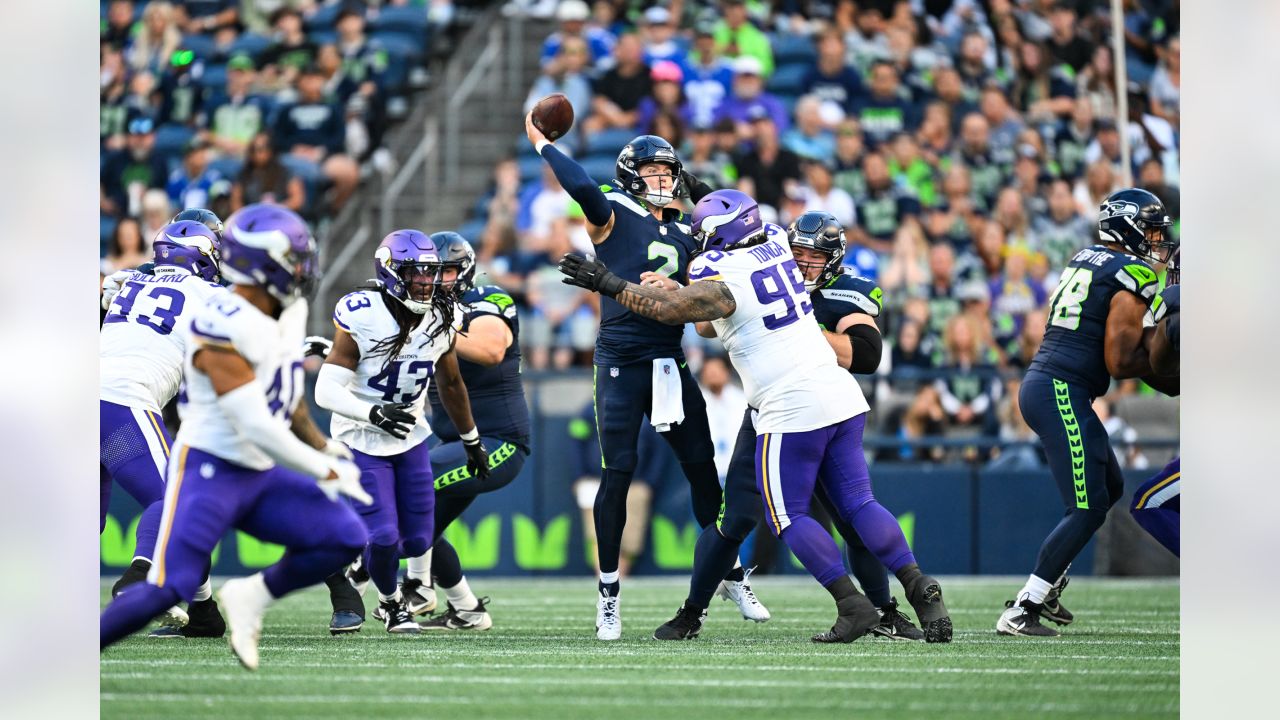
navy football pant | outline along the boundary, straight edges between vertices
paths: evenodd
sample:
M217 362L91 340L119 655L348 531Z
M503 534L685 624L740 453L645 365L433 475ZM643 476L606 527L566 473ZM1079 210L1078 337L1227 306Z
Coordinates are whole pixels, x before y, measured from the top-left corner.
M1175 457L1166 467L1136 490L1130 510L1134 520L1174 555L1180 555L1180 458Z
M519 474L529 454L519 444L491 436L482 436L482 441L489 454L489 476L483 480L476 479L467 468L465 450L461 441L445 443L432 448L430 452L431 463L435 477L436 502L435 515L435 536L433 544L432 573L441 587L453 587L461 581L463 573L457 552L443 535L445 529L469 507L478 495L496 491L510 484Z
M1122 498L1124 479L1105 427L1092 409L1092 396L1084 388L1056 379L1042 372L1032 371L1026 374L1020 389L1019 402L1024 419L1041 440L1052 476L1058 488L1065 510L1064 517L1045 539L1040 549L1033 575L1050 583L1056 582L1104 522L1110 508Z
M637 445L641 423L647 421L652 402L652 362L644 361L618 366L595 366L593 381L597 428L602 456L601 484L595 500L594 513L597 541L597 551L601 572L617 572L626 515L626 497L637 462ZM704 400L697 384L687 366L683 364L679 368L682 386L685 419L659 435L670 444L690 484L693 511L696 521L704 528L714 523L721 503L721 492Z

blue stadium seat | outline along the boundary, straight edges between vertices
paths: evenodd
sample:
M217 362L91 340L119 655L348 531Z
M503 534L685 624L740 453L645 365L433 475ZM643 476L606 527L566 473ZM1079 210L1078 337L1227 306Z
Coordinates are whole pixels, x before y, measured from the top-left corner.
M544 163L540 156L535 154L530 156L522 156L517 158L517 162L520 169L521 183L523 185L529 182L535 181L540 177Z
M308 31L308 38L317 44L317 46L330 45L336 45L338 41L338 34L334 31L324 30Z
M810 37L798 35L778 33L772 36L771 41L775 63L775 67L796 62L808 63L816 59L816 49Z
M210 162L208 168L212 171L217 171L222 177L233 180L239 173L243 165L243 159L236 157L221 157Z
M368 28L373 31L394 31L412 35L425 35L428 27L428 19L425 7L405 6L384 6Z
M767 90L775 94L799 94L802 90L802 83L809 69L808 64L798 63L790 63L777 66L767 85Z
M400 56L413 60L418 60L425 55L427 45L426 36L413 36L397 31L373 32L368 38L373 42L381 45L391 54Z
M171 123L162 125L156 130L154 150L157 154L168 157L181 156L183 147L194 137L194 131L183 125Z
M118 223L118 219L106 215L100 214L100 257L105 256L108 245Z
M470 242L476 250L480 250L481 240L487 221L483 219L472 219L463 223L457 228L457 232Z
M616 155L614 156L591 156L583 159L580 164L592 179L601 184L609 182L614 178L616 167Z
M220 90L225 88L227 73L225 65L220 64L216 65L206 65L199 80L200 84L206 88L216 89Z
M239 53L247 53L257 61L272 43L271 39L264 36L251 33L244 33L235 40L230 47L229 55L233 56Z
M213 58L216 53L216 44L211 36L196 34L191 35L185 35L182 39L180 47L190 50L197 59L206 60Z
M308 17L304 18L304 25L309 35L314 31L331 29L335 26L338 12L342 9L343 3L339 2L325 4L320 6Z
M609 153L616 162L616 157L623 146L639 134L636 130L626 128L614 128L601 131L590 136L587 142L585 150L588 155L594 155L598 153Z

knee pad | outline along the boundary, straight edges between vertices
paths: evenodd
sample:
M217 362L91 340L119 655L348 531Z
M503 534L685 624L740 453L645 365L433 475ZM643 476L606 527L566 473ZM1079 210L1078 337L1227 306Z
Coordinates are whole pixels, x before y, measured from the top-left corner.
M412 537L403 539L401 543L402 553L403 557L418 557L426 553L431 544L428 538L424 537Z
M381 526L370 530L368 537L368 543L373 546L378 547L397 547L400 541L398 530L393 526Z
M741 543L757 525L757 519L747 514L736 513L732 514L726 513L725 517L717 524L717 528L723 537L731 541Z
M1096 508L1076 509L1072 512L1085 518L1095 531L1103 525L1108 514L1107 509Z

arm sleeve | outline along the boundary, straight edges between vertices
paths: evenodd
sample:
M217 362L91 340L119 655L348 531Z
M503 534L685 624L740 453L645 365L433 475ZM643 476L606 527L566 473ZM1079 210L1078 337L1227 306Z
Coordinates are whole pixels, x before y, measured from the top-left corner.
M851 373L862 374L874 373L880 364L883 353L883 339L877 329L869 325L861 324L855 324L845 330L845 334L850 337L852 352L852 361L849 369Z
M250 441L278 464L318 479L329 477L330 461L324 454L308 446L290 432L288 428L271 415L266 404L264 392L259 382L255 380L218 397L217 403L220 409Z
M350 390L348 386L355 373L351 370L335 364L325 363L320 367L315 386L315 397L317 404L331 411L352 419L363 421L368 419L372 405L357 398Z
M586 219L595 226L602 226L608 223L612 210L611 204L600 189L581 166L565 155L553 145L547 144L541 149L541 155L551 168L564 189L582 207Z

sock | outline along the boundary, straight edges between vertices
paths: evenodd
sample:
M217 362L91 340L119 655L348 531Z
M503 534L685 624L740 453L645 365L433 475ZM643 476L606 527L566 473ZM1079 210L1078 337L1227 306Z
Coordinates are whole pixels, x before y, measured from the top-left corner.
M430 577L433 549L428 549L428 551L422 555L408 558L407 565L407 577L411 579L418 579L426 585L431 585Z
M885 567L896 573L905 565L914 564L916 560L906 541L900 525L895 517L877 501L871 500L860 507L848 521L858 534L866 546L880 561Z
M854 576L857 580L863 593L878 607L884 607L890 604L891 598L889 587L888 575L885 567L874 554L865 547L861 545L857 547L850 547L848 553Z
M444 537L437 539L431 552L431 573L434 577L434 585L439 586L454 586L463 579L463 570L456 550Z
M821 585L826 586L846 574L837 546L832 537L818 522L808 515L796 515L791 518L791 524L781 532L781 538L800 562Z
M479 601L473 593L464 576L455 586L441 588L444 590L447 599L454 609L460 611L471 611L475 609L479 606Z
M196 591L193 597L193 602L200 602L209 600L212 596L212 588L210 579L207 577Z
M343 611L353 612L362 618L366 617L362 598L346 579L344 571L340 570L326 577L324 581L329 589L332 608L334 612Z
M745 572L741 564L741 560L735 551L734 558L734 567L726 574L724 579L731 582L742 582L745 578Z
M617 573L621 552L621 542L627 513L626 508L627 497L633 473L604 467L601 471L601 483L595 499L593 514L596 532L596 547L599 566L602 571Z
M152 558L159 533L159 527L163 510L163 500L158 500L145 508L139 520L135 533L135 556L146 559Z
M740 544L723 536L713 523L702 530L695 547L693 572L690 581L690 589L686 605L706 610L722 579L726 578L725 569L730 567L730 563L737 562L737 556ZM737 572L741 573L740 564Z
M855 596L858 592L851 579L846 575L842 575L824 586L832 596L834 600L838 603L845 598Z
M619 572L615 570L611 572L602 572L600 575L599 580L601 584L617 584L620 580Z
M380 603L393 602L397 604L403 602L403 597L401 592L398 587L392 595L385 595L380 592L378 593L379 601Z
M1027 582L1018 594L1018 601L1028 600L1034 604L1042 605L1047 594L1052 588L1053 584L1034 575L1030 575Z

